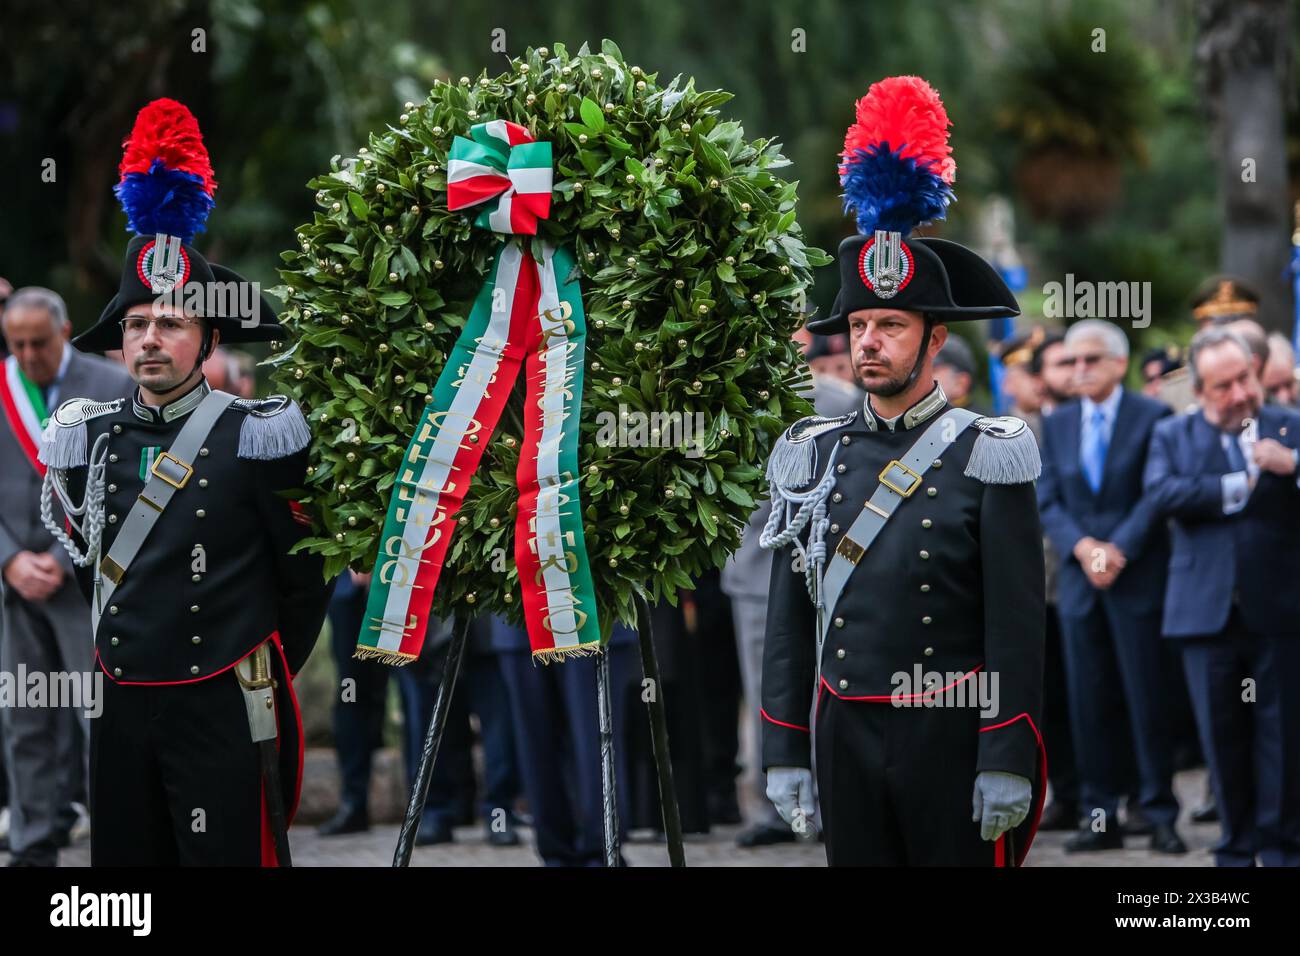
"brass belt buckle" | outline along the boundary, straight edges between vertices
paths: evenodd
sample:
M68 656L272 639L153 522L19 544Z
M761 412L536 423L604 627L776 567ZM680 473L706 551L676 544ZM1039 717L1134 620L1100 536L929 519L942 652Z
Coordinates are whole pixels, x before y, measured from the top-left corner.
M889 462L879 474L878 479L882 484L902 497L907 498L919 487L922 481L921 475L900 461L896 459ZM910 479L906 488L902 487L890 478L890 473L894 468L902 472L903 476Z
M178 490L184 487L192 475L193 469L191 465L181 460L169 452L164 452L155 459L150 472ZM178 480L159 470L164 461L170 461L183 470L183 476Z

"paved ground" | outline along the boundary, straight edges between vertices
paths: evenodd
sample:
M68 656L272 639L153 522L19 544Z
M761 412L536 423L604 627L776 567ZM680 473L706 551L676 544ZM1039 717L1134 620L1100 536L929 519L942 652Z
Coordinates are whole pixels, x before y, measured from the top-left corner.
M1129 838L1123 851L1068 856L1061 850L1066 833L1044 833L1037 838L1027 863L1032 866L1212 866L1213 861L1208 849L1218 837L1217 825L1195 825L1186 820L1186 810L1200 801L1205 779L1204 770L1179 774L1175 786L1185 814L1179 829L1189 847L1189 853L1178 858L1154 854L1146 849L1147 838ZM389 866L399 829L393 825L376 827L364 834L324 839L317 836L314 828L295 827L290 836L297 866ZM709 836L687 838L687 864L710 866L822 866L825 862L823 849L818 843L789 845L741 851L733 843L739 827L718 827ZM456 830L456 842L449 846L416 849L412 863L417 866L533 866L539 863L531 848L531 832L523 830L524 846L502 849L487 846L480 829L471 827ZM663 844L634 839L625 848L626 859L633 866L667 866L667 856ZM83 843L63 852L61 863L73 866L89 865L89 847ZM7 855L0 853L0 862L7 862Z

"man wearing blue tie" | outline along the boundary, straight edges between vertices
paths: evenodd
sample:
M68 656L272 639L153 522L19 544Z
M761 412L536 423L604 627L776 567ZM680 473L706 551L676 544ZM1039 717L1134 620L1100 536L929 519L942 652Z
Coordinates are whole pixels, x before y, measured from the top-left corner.
M1144 482L1159 511L1172 518L1172 548L1163 626L1165 637L1178 639L1201 742L1209 765L1223 831L1214 853L1220 866L1300 865L1300 592L1293 577L1300 562L1300 488L1297 481L1297 443L1300 438L1300 413L1265 403L1246 342L1233 331L1213 326L1197 334L1190 345L1188 364L1201 409L1163 421L1154 431Z
M1157 422L1170 413L1165 405L1121 387L1128 363L1128 341L1118 327L1106 321L1084 320L1070 327L1064 342L1073 364L1076 398L1043 420L1043 469L1037 490L1043 526L1062 559L1058 582L1058 605L1064 641L1068 694L1085 821L1065 847L1070 852L1123 848L1123 833L1116 815L1120 796L1131 789L1129 751L1136 757L1139 806L1152 827L1151 848L1164 853L1187 852L1175 828L1179 808L1172 790L1172 726L1160 637L1160 616L1168 551L1167 534L1151 501L1144 498L1142 480L1150 436Z

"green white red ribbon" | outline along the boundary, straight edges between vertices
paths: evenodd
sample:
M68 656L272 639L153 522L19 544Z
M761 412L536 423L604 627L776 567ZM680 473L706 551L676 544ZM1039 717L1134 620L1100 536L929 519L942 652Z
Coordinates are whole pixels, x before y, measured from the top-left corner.
M536 141L524 127L509 121L496 120L473 125L470 138L454 137L448 160L448 210L455 211L485 202L474 225L500 233L536 235L538 219L548 218L553 178L551 143Z
M456 524L455 517L522 367L525 375L524 433L516 476L519 493L515 530L515 556L527 628L534 656L548 660L597 651L602 647L591 574L584 541L579 493L578 439L585 346L585 319L578 280L559 279L575 273L572 253L545 243L541 262L509 240L499 249L464 329L447 360L399 468L383 532L356 655L401 664L417 658L424 640L429 611ZM503 193L476 184L479 203L499 196L496 206L478 218L504 215L518 223L523 207L534 217L541 204L517 202L520 177ZM485 128L522 130L500 122L474 126L475 134ZM505 160L505 169L513 168L515 145Z

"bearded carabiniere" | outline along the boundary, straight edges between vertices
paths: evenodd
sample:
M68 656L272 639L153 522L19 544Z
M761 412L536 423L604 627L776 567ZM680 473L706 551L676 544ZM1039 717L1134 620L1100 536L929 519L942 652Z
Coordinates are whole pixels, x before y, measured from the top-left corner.
M1043 548L1033 482L1041 469L1037 445L1025 423L1016 418L987 418L950 404L932 373L951 322L1018 315L1016 300L996 271L972 251L952 241L910 235L913 226L944 215L956 170L947 141L948 117L934 89L917 77L892 77L875 84L857 104L857 122L848 130L840 170L847 208L855 210L859 233L839 246L841 287L831 316L807 323L810 332L849 333L854 374L868 394L861 409L835 418L807 417L786 430L768 462L774 510L761 541L774 553L762 680L763 750L769 797L797 830L816 825L810 758L817 754L821 818L831 865L1018 865L1030 845L1042 804L1045 763L1038 729L1045 620Z

